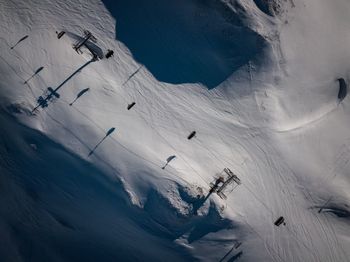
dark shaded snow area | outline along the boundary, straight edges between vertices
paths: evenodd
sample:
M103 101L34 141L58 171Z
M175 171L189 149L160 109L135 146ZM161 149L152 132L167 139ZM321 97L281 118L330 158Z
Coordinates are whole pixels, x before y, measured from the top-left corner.
M350 190L350 134L348 85L350 72L350 0L251 0L184 0L172 1L150 0L55 1L45 0L5 0L0 5L0 186L0 261L205 261L260 261L329 262L350 261ZM77 52L76 44L89 33L95 37ZM106 59L107 50L113 50L114 55ZM60 39L56 32L66 32ZM274 224L280 218L286 223Z
M272 16L279 15L282 10L281 11L283 4L284 6L287 1L287 0L283 2L283 0L276 0L272 1L268 0L254 0L254 2L259 9L266 14L270 16ZM290 4L293 6L294 6L294 2L291 0L289 0Z
M165 253L168 261L190 260L190 256L183 250L171 242L166 234L154 229L154 223L138 210L130 208L127 196L120 183L106 178L104 174L90 164L68 152L61 146L53 142L38 132L18 124L12 117L0 113L0 206L0 253L1 261L115 261L119 259L125 261L140 261L145 259L152 261L162 260Z
M116 261L116 259L124 261L162 261L165 254L168 261L190 261L197 260L183 247L175 243L176 239L185 239L189 243L193 243L213 232L235 228L231 220L222 218L215 206L208 201L203 202L204 195L198 195L194 190L175 183L168 184L170 189L167 196L155 190L151 189L143 209L133 205L119 180L112 180L91 164L79 158L38 132L20 124L11 116L4 112L0 112L0 233L0 257L8 261Z
M243 14L235 13L220 1L183 0L171 2L159 0L144 1L134 0L103 0L106 7L116 19L116 38L127 46L136 60L143 65L160 81L174 84L189 83L201 83L210 89L215 87L225 80L235 71L262 52L265 42L262 37L244 25L242 21Z

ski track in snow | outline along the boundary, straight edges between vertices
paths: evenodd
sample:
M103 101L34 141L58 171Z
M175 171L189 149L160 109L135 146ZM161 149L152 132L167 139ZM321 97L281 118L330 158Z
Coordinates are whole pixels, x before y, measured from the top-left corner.
M242 68L215 90L206 90L204 86L193 84L174 85L158 82L144 66L130 79L127 78L140 66L134 61L125 46L113 39L113 20L99 1L91 1L86 6L77 4L41 2L23 3L9 1L1 7L3 26L1 37L1 72L12 72L4 76L0 87L7 91L4 101L23 102L26 108L33 107L37 98L49 86L58 86L88 59L73 52L68 36L57 41L54 31L59 29L54 24L76 33L85 26L81 21L88 22L88 28L98 35L98 42L104 49L114 47L117 59L96 61L83 69L61 88L61 98L34 116L19 116L21 121L39 130L82 158L87 160L87 154L111 126L116 126L116 133L106 139L89 160L98 167L110 169L105 174L120 176L141 204L147 203L147 193L152 187L161 189L166 186L156 185L159 176L187 187L197 183L207 192L214 174L229 166L244 182L229 195L224 216L242 224L237 231L244 236L243 255L246 260L285 261L349 261L349 243L339 236L338 220L326 213L318 214L311 206L318 205L320 196L316 188L303 183L302 167L307 167L307 163L292 153L291 148L298 148L296 141L301 141L311 148L313 144L308 144L306 135L319 132L325 132L330 151L334 152L335 160L330 163L319 160L318 164L328 171L328 176L314 178L320 189L327 185L335 193L338 185L335 179L349 171L349 143L337 146L339 141L332 143L332 130L326 124L339 118L338 122L344 131L348 125L343 122L344 116L340 115L340 106L309 104L312 111L314 106L321 114L313 113L298 119L299 112L294 114L287 94L282 93L278 98L281 103L287 102L277 109L268 105L270 101L262 96L258 85L264 81L264 74L253 71L250 62L247 71ZM221 258L213 252L206 251L212 237L224 242L225 235L220 230L206 235L199 241L187 244L193 257L210 261ZM279 68L281 58L284 62L280 77L288 73L289 80L295 69L288 64L298 57L290 52L285 57L283 48L276 53ZM81 97L73 107L68 105L78 90L88 87L92 90L86 97ZM23 32L31 33L28 39L9 52L10 42L14 42L22 36ZM27 84L22 83L40 66L45 66L44 70ZM66 25L58 21L54 14L64 12L70 15ZM272 224L282 214L286 219L286 226L276 227ZM176 159L169 164L164 171L160 169L169 155L176 155ZM29 19L11 25L12 18L5 13ZM250 88L252 94L243 96L235 88ZM186 136L193 130L197 130L197 137L187 141ZM225 202L214 196L210 202L220 206ZM136 100L136 106L128 112L125 105ZM102 13L100 17L89 13L91 9ZM286 45L285 40L278 39L277 46ZM216 247L216 254L225 253L223 248ZM263 16L255 18L264 26ZM347 104L343 104L343 111L349 113ZM301 90L298 99L303 99L302 89L296 85ZM39 15L34 15L32 10L40 10ZM284 120L283 115L288 115L291 121ZM304 2L300 0L294 4L298 6ZM235 81L235 77L246 80ZM159 41L163 41L159 31ZM51 22L45 25L45 19ZM317 125L322 131L316 131ZM186 232L181 236L186 238Z

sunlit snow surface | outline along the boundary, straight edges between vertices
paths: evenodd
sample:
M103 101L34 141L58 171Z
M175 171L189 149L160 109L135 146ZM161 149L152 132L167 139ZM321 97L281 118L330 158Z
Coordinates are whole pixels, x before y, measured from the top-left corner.
M175 1L166 4L162 1L31 1L1 0L0 5L0 88L1 92L0 135L0 256L2 261L310 261L350 261L349 202L350 141L349 98L338 101L339 77L349 82L350 4L347 0L302 0L274 1L270 8L261 1ZM226 167L230 168L243 181L223 200L213 194L204 202L216 174ZM88 49L82 48L83 54L78 54L72 47L84 30L89 30L98 39L88 47L104 55L109 48L115 51L112 58L89 62L92 58ZM59 89L60 98L32 114L37 98L45 94L48 87ZM273 223L281 215L287 224L276 227ZM62 30L67 32L60 40L55 33ZM196 136L189 141L186 136L196 130ZM77 98L77 94L88 88L87 92ZM133 101L135 106L126 110Z

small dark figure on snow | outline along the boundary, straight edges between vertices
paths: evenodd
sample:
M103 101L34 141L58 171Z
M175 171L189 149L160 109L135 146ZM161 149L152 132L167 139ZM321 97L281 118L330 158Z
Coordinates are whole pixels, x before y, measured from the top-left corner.
M113 57L114 51L113 50L109 50L108 48L108 51L105 56L107 59L111 57L112 55Z
M189 140L193 138L196 134L196 131L195 131L191 132L191 134L186 138Z
M284 217L282 217L282 216L278 218L274 223L276 226L280 226L281 224L286 225Z
M56 30L57 38L60 39L65 33L66 32L62 31L58 33Z
M137 103L133 102L127 106L128 111L129 110Z

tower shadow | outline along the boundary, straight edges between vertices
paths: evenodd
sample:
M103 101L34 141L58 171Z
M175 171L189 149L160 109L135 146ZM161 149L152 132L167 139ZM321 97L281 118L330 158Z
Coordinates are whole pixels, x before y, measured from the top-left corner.
M193 205L192 213L195 215L197 215L198 210L201 208L211 195L212 195L213 191L210 190L207 195L203 198L198 199L198 201L196 201Z
M142 64L136 71L131 74L128 78L122 85L123 86L127 84L141 69L143 66Z
M34 73L35 74L32 74L30 78L29 78L23 83L25 84L29 83L27 82L29 81L41 71L45 68L42 66L38 68Z
M243 255L243 251L241 251L239 252L233 256L228 260L228 262L232 262L238 260Z
M88 89L90 88L86 88L82 90L77 94L77 95L75 99L69 104L71 106L83 95L90 90Z
M72 78L84 68L94 61L97 61L97 57L94 55L91 59L84 64L75 71L57 87L54 90L50 87L48 88L47 95L39 96L39 98L37 100L37 106L32 110L32 114L33 113L40 107L44 108L47 107L50 101L55 98L59 98L60 96L57 91L64 85Z
M95 147L89 152L88 156L91 156L94 152L107 137L112 134L115 130L115 128L113 127L109 129L104 137L101 139L99 143L97 143Z
M11 45L10 49L14 49L17 45L23 41L28 38L28 35L26 35L19 40L12 46Z
M169 156L166 160L166 162L165 165L161 168L164 170L169 163L174 159L177 157L174 155Z

